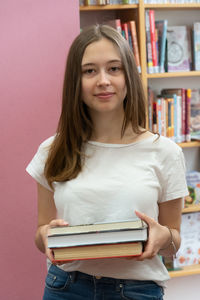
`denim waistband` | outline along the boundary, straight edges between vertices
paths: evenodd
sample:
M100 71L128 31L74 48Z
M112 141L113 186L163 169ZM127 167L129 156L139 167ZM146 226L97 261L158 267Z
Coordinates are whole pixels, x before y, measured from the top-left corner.
M72 282L74 282L80 279L81 279L94 282L95 281L109 284L121 284L119 283L126 284L147 284L149 283L157 285L154 281L148 280L141 280L123 279L118 279L109 277L105 277L96 275L91 275L77 271L75 271L67 272L56 266L52 265L51 267L52 269L52 267L57 269L56 271L62 275L68 276L69 275L71 279Z

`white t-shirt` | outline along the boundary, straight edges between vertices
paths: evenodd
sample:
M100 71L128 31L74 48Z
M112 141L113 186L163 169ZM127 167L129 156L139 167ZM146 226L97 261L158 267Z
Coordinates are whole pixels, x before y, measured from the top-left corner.
M98 222L117 221L128 219L135 217L134 211L137 210L157 220L158 218L158 203L167 201L186 196L188 193L185 177L185 166L183 153L181 148L169 139L161 136L154 135L143 140L129 144L107 144L89 141L85 145L86 158L82 172L74 179L67 182L54 182L54 198L57 211L58 217L68 221L70 225L87 224ZM151 260L137 261L120 258L79 261L76 261L59 266L66 271L78 271L93 275L125 279L146 280L152 280L156 282L160 285L165 286L165 281L169 279L169 274L158 255ZM26 169L29 174L38 182L46 188L51 190L43 174L44 166L48 153L48 149L52 142L54 137L50 137L41 144L36 154Z

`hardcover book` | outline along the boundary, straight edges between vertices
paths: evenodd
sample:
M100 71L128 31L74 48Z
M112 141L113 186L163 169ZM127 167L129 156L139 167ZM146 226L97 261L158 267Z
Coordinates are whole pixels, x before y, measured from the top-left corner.
M135 21L129 21L128 24L129 30L131 35L132 47L135 59L136 64L138 69L138 72L141 73L141 69L140 60L138 44L137 36L136 25Z
M193 213L187 213L182 215L181 230L181 245L174 260L174 268L179 268L181 267L200 263L200 212L195 212Z
M159 62L159 71L160 73L164 73L165 71L164 65L165 59L166 43L167 35L167 30L168 20L157 20L159 21L155 21L155 25L158 33L158 44Z
M151 40L150 25L149 14L149 10L146 10L145 13L145 21L146 37L146 41L147 57L147 65L148 69L147 70L149 74L154 73L153 63L152 56L152 49Z
M196 140L200 140L200 89L191 89L191 98L190 115L190 133L191 139Z
M137 256L138 256L142 254L143 248L143 243L141 242L137 242L133 243L129 243L107 244L85 246L57 248L53 249L54 255L54 262L61 261L81 260L90 259L114 258L120 257Z
M195 22L193 25L193 48L194 64L194 70L199 71L200 69L200 22Z
M167 30L168 50L168 72L190 71L191 67L191 43L187 26L168 26Z

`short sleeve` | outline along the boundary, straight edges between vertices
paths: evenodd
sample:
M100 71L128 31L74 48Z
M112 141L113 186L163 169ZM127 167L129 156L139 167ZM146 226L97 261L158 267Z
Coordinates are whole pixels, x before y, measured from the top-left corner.
M49 149L53 141L54 137L50 137L41 144L38 149L32 160L31 160L26 169L26 170L29 174L31 176L39 183L46 188L51 191L53 191L51 187L49 185L44 175L44 169L47 158L48 157Z
M161 202L167 201L179 198L182 198L188 195L188 189L187 187L186 176L185 159L182 150L179 146L175 145L173 151L169 152L167 156L166 156L162 166L162 188L163 190Z

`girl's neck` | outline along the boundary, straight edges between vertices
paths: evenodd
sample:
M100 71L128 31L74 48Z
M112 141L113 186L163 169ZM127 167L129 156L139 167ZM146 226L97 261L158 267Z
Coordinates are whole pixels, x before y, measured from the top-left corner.
M110 114L100 114L92 117L94 129L93 127L93 133L91 137L91 140L100 142L111 143L114 141L119 140L117 141L121 140L121 134L124 116L123 114L122 114L118 116Z

